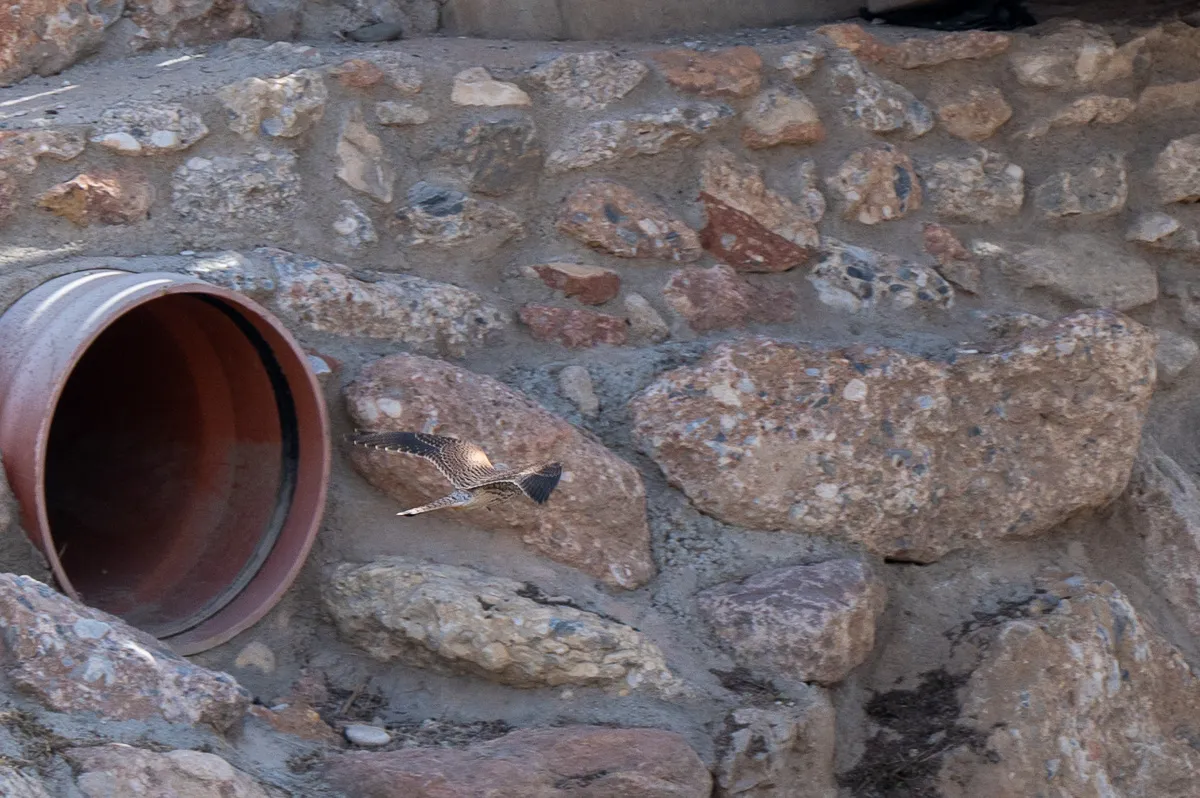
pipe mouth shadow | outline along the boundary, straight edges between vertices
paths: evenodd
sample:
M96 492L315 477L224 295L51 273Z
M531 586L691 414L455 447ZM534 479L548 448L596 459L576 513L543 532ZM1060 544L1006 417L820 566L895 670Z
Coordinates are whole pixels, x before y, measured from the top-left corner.
M267 341L236 307L214 296L182 293L159 297L134 307L107 326L78 359L53 410L46 455L46 505L52 545L68 579L84 601L162 639L193 629L228 606L255 578L278 541L296 492L300 441L295 402L283 369Z

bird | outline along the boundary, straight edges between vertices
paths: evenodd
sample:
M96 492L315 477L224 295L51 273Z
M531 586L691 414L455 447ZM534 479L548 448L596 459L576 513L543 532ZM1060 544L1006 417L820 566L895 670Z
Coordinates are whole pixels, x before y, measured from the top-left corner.
M520 469L497 469L478 445L453 437L405 431L389 432L358 432L347 437L354 445L377 450L415 455L433 463L454 488L453 492L430 503L397 513L398 516L412 516L446 508L490 507L522 493L538 505L545 504L560 480L563 466L558 462L546 462Z

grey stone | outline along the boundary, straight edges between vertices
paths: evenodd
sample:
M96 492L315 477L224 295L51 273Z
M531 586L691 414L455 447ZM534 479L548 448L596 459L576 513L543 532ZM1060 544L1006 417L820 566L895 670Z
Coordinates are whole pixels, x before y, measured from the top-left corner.
M526 187L538 177L542 163L542 151L539 145L536 126L527 116L469 122L463 125L455 142L445 148L451 163L461 166L466 173L469 187L472 192L493 197L506 195Z
M811 44L801 44L791 51L781 56L776 63L776 68L794 82L800 82L805 80L815 73L825 56L824 49L817 45Z
M390 101L375 103L374 109L377 120L383 125L392 126L416 126L428 123L432 117L430 112L424 108L411 103Z
M623 118L595 121L580 130L569 132L551 152L546 161L546 171L550 174L559 174L643 155L654 155L668 150L696 146L709 134L719 130L732 120L735 114L729 105L697 102L677 106L661 112L636 114Z
M926 173L926 184L938 214L947 219L966 222L996 222L1018 214L1024 202L1024 171L1017 164L1007 161L1002 155L981 148L977 155L965 158L949 158L936 161Z
M1109 216L1120 212L1125 206L1128 195L1128 183L1124 155L1115 153L1102 156L1082 166L1064 170L1054 174L1036 188L1034 194L1034 204L1046 217L1053 218L1076 216Z
M396 212L396 219L401 231L399 239L407 245L417 247L426 246L439 248L473 246L482 253L492 253L509 241L524 236L524 225L517 214L501 205L469 196L453 188L421 181L411 186L406 195L408 205Z
M253 77L223 87L217 91L216 98L227 108L230 129L247 140L252 140L261 135L271 137L294 138L308 131L323 118L328 93L321 74L315 70L305 69L282 77L265 79Z
M388 745L392 739L391 735L384 729L379 727L361 724L348 724L343 731L347 740L356 746L370 748Z
M886 588L867 565L857 560L844 559L767 571L737 583L724 584L698 594L697 608L737 661L752 672L830 685L841 681L869 655L874 646L875 625L886 604Z
M175 796L190 798L283 798L283 791L260 783L248 774L232 766L224 759L214 754L192 750L177 750L161 753L117 743L67 749L63 755L77 769L76 784L84 798L111 798L115 796Z
M342 215L332 223L332 227L343 243L354 249L358 249L364 246L376 243L378 239L372 220L357 204L350 200L341 200L340 205Z
M364 565L345 564L338 566L323 591L324 601L343 637L378 661L395 661L436 670L468 673L517 687L588 685L627 688L643 686L658 689L669 689L674 681L657 646L629 627L559 602L540 603L526 596L529 587L513 580L491 576L470 568L425 563L392 556Z
M1200 134L1193 134L1170 142L1156 160L1153 170L1153 177L1156 182L1161 203L1200 202Z
M90 136L91 142L121 154L147 156L186 150L205 137L209 131L198 114L183 106L175 104L140 104L126 103L104 110Z
M922 103L907 89L896 83L879 77L869 72L854 58L842 55L831 67L831 92L840 103L843 112L849 121L871 132L882 134L894 134L904 139L912 139L922 136L934 127L934 117L928 107Z
M381 140L366 127L360 107L355 106L344 122L336 148L337 166L336 175L345 184L383 204L391 203L393 196L393 187L396 177L394 168L384 151Z
M1165 329L1157 329L1158 345L1156 351L1157 374L1159 382L1168 384L1172 382L1195 361L1200 352L1200 346L1190 337Z
M582 415L591 418L597 415L601 404L594 391L591 376L585 367L577 365L568 365L561 370L558 378L560 391L562 395L576 405Z
M287 150L259 150L246 154L232 156L192 157L176 169L172 177L172 209L195 230L194 238L205 241L221 241L221 234L249 229L275 233L284 228L297 212L301 196L301 179L296 169L297 155Z
M10 766L0 766L0 794L8 798L52 798L40 778L36 775L22 771Z
M1119 48L1102 27L1073 20L1067 20L1059 24L1052 23L1046 26L1044 35L1036 37L1021 37L1010 55L1011 66L1018 81L1023 85L1036 88L1077 89L1128 77L1132 74L1134 59L1145 43L1145 37L1140 37Z
M649 70L642 62L631 59L622 59L607 50L582 53L572 53L561 55L533 69L529 76L546 90L554 100L568 108L582 110L601 110L624 97L641 83Z
M623 303L625 312L630 329L630 336L635 342L648 343L658 343L669 337L669 327L652 305L642 295L635 293L629 293L624 298Z
M904 260L900 257L827 238L822 256L809 273L808 280L815 288L820 301L829 306L858 313L884 304L900 308L950 308L953 304L954 290L934 269Z
M763 708L747 707L732 711L726 722L729 738L714 767L717 786L715 798L833 798L837 793L834 765L836 715L828 693L819 687L808 687L792 705Z
M484 67L474 67L459 72L455 77L451 98L454 105L495 107L506 106L527 106L532 104L530 97L514 83L495 80Z
M1060 297L1091 307L1102 307L1125 311L1155 301L1158 295L1157 273L1153 266L1138 256L1112 246L1109 242L1095 235L1073 233L1059 236L1053 246L1021 248L1010 257L1001 257L1000 262L1002 272L1025 289L1043 288Z
M65 128L61 129L0 131L0 168L16 174L28 174L34 172L43 158L49 158L58 161L71 161L83 152L86 146L86 139L82 130Z

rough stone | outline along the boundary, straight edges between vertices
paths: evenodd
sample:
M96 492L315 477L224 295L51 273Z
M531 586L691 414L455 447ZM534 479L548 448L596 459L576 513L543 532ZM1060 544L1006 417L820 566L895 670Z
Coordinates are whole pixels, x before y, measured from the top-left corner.
M776 69L783 73L794 83L800 82L805 80L813 75L825 57L824 49L814 44L801 44L791 51L781 56L776 63Z
M204 280L239 291L265 303L286 320L298 326L318 332L388 341L444 356L462 357L469 349L486 344L509 326L506 316L475 293L459 287L408 275L375 274L369 283L356 278L350 267L299 256L279 249L265 248L253 251L249 257L198 259L189 272Z
M34 172L42 158L50 158L57 161L70 161L82 153L86 145L86 140L82 131L68 129L43 130L0 131L0 168L16 174L28 174Z
M700 196L706 210L706 223L700 234L701 245L720 260L741 271L756 272L777 272L789 270L808 261L819 247L819 235L814 221L805 217L812 215L781 194L767 188L760 169L752 163L740 161L724 147L715 147L706 153L702 164Z
M350 724L345 727L344 732L346 739L353 744L360 747L381 747L389 744L392 739L390 734L384 729L374 726L359 724Z
M1200 201L1200 134L1195 134L1172 140L1157 158L1153 170L1153 176L1158 189L1160 201L1164 203L1186 202L1190 203Z
M1134 241L1148 245L1161 245L1174 238L1184 229L1179 221L1170 215L1160 212L1151 212L1138 215L1130 226L1125 235L1126 241Z
M1064 127L1077 127L1091 124L1098 125L1108 125L1121 123L1130 117L1138 106L1133 100L1099 94L1092 94L1074 100L1050 116L1034 123L1024 130L1017 134L1018 138L1033 139L1045 136L1053 129Z
M0 573L0 664L12 685L53 711L67 713L90 713L112 721L158 718L186 724L204 723L224 733L239 725L251 699L231 676L194 665L164 648L158 641L106 613L79 605L31 577Z
M346 60L329 71L341 84L350 88L369 88L384 85L405 97L412 97L422 93L425 78L417 68L406 65L403 54L386 51L366 51L362 56Z
M1139 114L1162 115L1193 111L1200 107L1200 80L1162 85L1154 85L1146 87L1139 96L1136 105ZM1127 100L1131 106L1132 101Z
M904 139L912 139L922 136L934 127L934 118L928 107L922 103L907 89L896 83L879 77L865 70L857 60L844 58L832 63L830 90L849 122L874 133L883 134L895 134Z
M526 187L537 177L542 165L542 154L534 121L521 117L470 122L463 125L456 141L449 149L451 163L462 166L467 175L470 191L487 196L503 196Z
M1200 766L1200 756L1190 742L1195 737L1200 685L1185 660L1113 585L1072 575L1054 581L1040 580L1037 588L1044 591L979 635L977 662L956 694L960 707L957 722L976 740L949 748L938 768L937 791L949 798L982 795L1029 796L1048 793L1066 796L1138 795L1187 796L1193 775Z
M1103 28L1073 20L1068 20L1056 27L1048 25L1045 29L1054 31L1038 37L1022 37L1010 56L1011 66L1018 81L1023 85L1036 88L1079 89L1127 77L1132 74L1134 58L1145 43L1144 38L1136 39L1119 49Z
M345 60L330 71L341 85L347 88L360 89L372 87L384 81L386 75L384 71L377 63L361 58L354 58Z
M723 584L698 594L696 607L737 661L752 672L829 685L840 682L869 655L874 645L876 622L886 605L886 587L862 561L844 559L762 572L739 582Z
M669 306L684 319L694 331L699 332L742 327L749 323L784 323L792 320L795 312L795 298L791 288L762 286L749 283L728 266L718 264L710 268L689 267L673 272L663 290L663 295Z
M949 228L938 224L924 224L923 229L923 239L925 251L937 260L939 273L948 281L958 288L972 294L980 293L982 286L982 276L980 268L972 253L963 245Z
M921 207L923 191L911 160L907 154L889 144L856 151L850 155L827 181L827 185L841 201L843 218L870 225L901 218Z
M275 732L311 742L340 747L343 738L321 719L319 713L306 703L298 700L293 700L289 703L277 705L271 708L254 704L250 709L250 714L267 725Z
M443 671L466 673L515 687L596 686L623 689L638 687L668 688L674 681L657 646L632 628L562 603L540 603L529 597L530 586L510 579L491 576L471 568L425 563L393 556L364 565L344 564L337 568L323 591L324 602L343 638L377 660Z
M430 419L438 419L434 432L477 442L495 461L515 465L552 459L564 463L563 478L545 506L515 500L480 510L455 511L465 522L520 535L522 542L544 556L576 568L611 585L632 589L647 582L654 572L645 513L645 491L638 471L570 424L544 410L531 399L491 379L434 359L398 354L368 364L346 392L348 411L358 429L422 429ZM446 494L446 482L433 466L420 459L355 450L354 463L371 483L408 507Z
M21 771L9 766L0 766L0 794L10 798L52 798L40 778L35 775Z
M524 225L516 213L496 203L471 197L451 187L436 185L422 181L411 186L407 193L408 205L396 212L395 217L401 232L401 242L409 246L429 246L439 248L470 246L484 253L494 252L509 241L524 237Z
M1053 245L1019 248L1012 256L1000 259L1001 271L1024 289L1042 288L1058 296L1086 306L1126 311L1154 301L1158 298L1158 282L1155 268L1143 259L1114 246L1105 239L1091 234L1072 233L1059 236Z
M253 77L223 87L216 92L216 97L227 110L230 130L251 141L260 135L271 137L293 138L301 135L314 127L323 118L329 92L320 73L309 68L282 77L265 79Z
M337 788L348 789L361 798L442 798L446 796L486 795L490 798L709 798L712 789L711 776L702 761L679 734L652 729L623 729L583 726L520 730L488 742L475 744L463 749L427 748L380 753L357 753L339 757L327 768L326 777Z
M700 363L664 374L631 402L635 439L700 510L723 521L754 529L787 530L847 538L889 558L927 563L973 543L1041 535L1077 513L1107 504L1123 491L1138 445L1154 379L1154 334L1111 310L1077 312L992 352L957 355L953 363L877 346L831 351L755 338L716 345Z
M341 237L342 242L352 248L357 249L377 242L378 238L372 220L360 206L350 200L341 200L340 205L342 215L332 223L332 227L336 234Z
M454 104L464 106L484 106L489 107L512 106L528 106L532 104L531 98L521 89L516 84L495 80L484 67L475 67L459 72L455 77L451 98Z
M388 204L393 200L393 188L396 178L395 171L384 150L381 140L367 128L360 108L355 105L344 122L335 152L337 159L336 175L345 184L381 203Z
M936 92L930 99L934 104L938 118L949 134L970 141L981 141L990 137L1012 117L1012 109L999 89L986 85L970 85L966 86L948 86Z
M382 124L388 126L416 126L428 123L432 117L431 113L426 109L411 103L405 102L386 101L375 103L374 108L376 119Z
M92 130L90 141L115 152L127 155L151 156L186 150L205 137L210 132L198 114L183 106L175 104L128 104L119 105L105 110Z
M576 405L582 415L589 418L594 418L599 414L600 402L595 393L590 373L585 367L572 364L563 368L558 374L559 391L562 396Z
M933 269L906 261L897 256L829 239L824 253L807 277L816 290L818 298L824 304L852 312L860 312L885 303L900 308L948 308L953 304L954 292L948 283Z
M96 172L89 174L81 174L70 180L52 187L38 198L36 206L67 219L80 227L96 223L107 225L131 224L146 219L155 196L154 188L141 173L126 172Z
M756 97L743 116L744 120L741 137L744 145L752 149L768 148L785 144L810 145L824 141L825 130L815 106L799 90L768 89Z
M801 198L796 201L797 209L801 216L814 224L820 222L826 211L826 200L819 187L820 182L817 172L816 162L812 159L804 159L796 164L794 172L795 176L794 182L796 188L792 195Z
M581 264L560 262L543 263L526 267L532 275L541 280L545 285L585 304L594 305L602 304L612 299L618 294L620 286L620 277L618 273L609 269Z
M5 11L6 19L0 39L0 86L11 85L34 73L45 76L56 74L97 49L103 42L106 20L88 4L64 0L25 0L21 3L9 4Z
M253 669L265 674L270 674L274 672L276 667L276 658L274 652L265 644L259 641L252 641L241 649L235 659L234 666L243 669Z
M631 59L623 59L608 51L564 54L532 70L530 76L547 91L555 101L570 109L583 110L601 110L624 97L640 84L649 70L642 62Z
M77 769L76 784L84 798L110 798L114 796L131 796L197 798L282 798L284 792L259 783L248 774L234 767L218 755L192 750L177 750L160 753L117 743L110 743L105 745L67 749L63 755Z
M672 49L654 53L653 58L668 83L678 89L710 97L749 97L758 92L761 82L762 59L751 47L735 47L730 49L707 52L700 52L687 49Z
M1124 153L1109 153L1081 166L1054 173L1034 190L1034 206L1049 218L1055 218L1075 216L1111 216L1123 210L1128 196L1128 182Z
M989 58L1004 52L1010 48L1011 37L1004 33L981 31L943 33L928 37L904 39L895 44L885 44L859 25L850 22L820 27L816 32L830 38L837 47L847 50L862 60L907 69L938 65L952 61Z
M938 215L949 220L965 222L997 222L1018 214L1024 202L1024 171L1020 166L1007 160L1000 154L981 148L977 155L969 157L941 159L932 164L926 175L926 186L933 200Z
M838 792L834 776L835 727L836 718L832 703L824 690L812 686L794 706L764 708L744 707L731 712L726 722L729 735L728 744L720 754L715 767L717 787L714 798L829 798Z
M1158 381L1162 383L1171 383L1186 369L1192 364L1200 353L1200 346L1190 337L1165 329L1157 329L1158 343L1156 358Z
M209 44L237 38L255 32L255 22L247 7L245 0L126 0L126 12L136 27L132 46L134 50L164 47L182 47Z
M296 170L297 155L287 150L258 150L247 154L232 156L192 157L176 169L172 178L172 207L179 216L194 225L203 240L219 239L219 234L241 230L248 226L261 230L277 231L295 214L301 195L301 179Z
M564 199L556 220L557 229L589 246L619 257L656 259L689 262L697 260L703 253L697 233L660 203L643 197L624 185L608 179L590 179L580 184Z
M657 311L642 295L635 293L629 293L624 297L623 304L629 326L630 337L634 343L658 343L668 338L670 331L668 326Z
M667 151L695 146L710 134L725 127L734 116L734 110L725 104L694 103L674 107L662 112L636 114L625 118L596 121L565 136L547 158L546 171L550 174L558 174L623 160L642 155L654 155Z
M518 312L521 322L527 326L534 340L553 342L569 348L588 348L603 344L619 346L625 344L627 339L627 327L623 319L611 315L578 308L566 308L537 304L526 304Z

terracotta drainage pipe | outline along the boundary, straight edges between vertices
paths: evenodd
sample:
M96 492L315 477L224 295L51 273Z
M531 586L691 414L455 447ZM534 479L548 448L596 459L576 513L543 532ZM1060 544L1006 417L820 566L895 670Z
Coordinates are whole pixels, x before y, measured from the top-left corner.
M29 534L48 559L63 592L118 616L188 654L214 647L254 624L276 603L298 573L318 530L328 482L330 455L327 415L319 387L296 341L266 310L236 293L178 274L101 270L73 273L47 282L20 298L0 319L0 452Z

